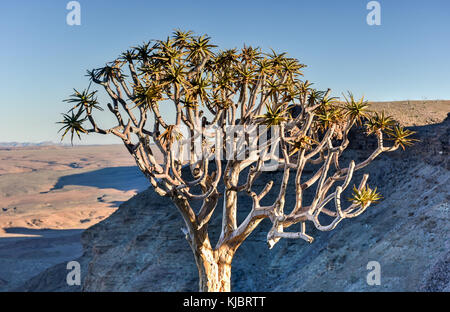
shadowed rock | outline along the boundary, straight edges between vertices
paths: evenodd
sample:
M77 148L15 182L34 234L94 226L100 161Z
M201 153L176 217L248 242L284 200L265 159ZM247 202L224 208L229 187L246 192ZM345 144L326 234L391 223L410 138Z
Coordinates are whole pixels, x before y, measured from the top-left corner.
M316 239L311 245L299 240L282 240L270 251L265 243L268 226L265 222L245 242L238 251L233 263L232 290L239 291L448 291L450 286L448 277L449 227L450 174L448 170L449 119L445 123L415 128L421 141L404 154L383 155L366 169L370 173L369 184L378 186L385 200L350 222L342 222L334 232L320 232L308 229ZM183 225L181 218L170 200L159 196L150 189L137 195L121 205L119 209L107 219L86 230L82 236L84 254L79 259L82 266L83 291L198 291L197 271L192 253L180 229ZM49 269L26 283L19 290L37 291L52 290L79 290L60 284L66 268L60 265ZM381 286L369 286L366 282L367 271L366 266L369 261L378 261L381 266ZM212 240L217 237L217 227L220 217L218 213L211 224ZM241 206L239 219L245 215L246 205L244 201L239 201ZM267 179L275 179L275 184L281 177L275 173L268 173ZM351 158L362 151L349 150ZM360 176L356 175L353 181L359 181Z

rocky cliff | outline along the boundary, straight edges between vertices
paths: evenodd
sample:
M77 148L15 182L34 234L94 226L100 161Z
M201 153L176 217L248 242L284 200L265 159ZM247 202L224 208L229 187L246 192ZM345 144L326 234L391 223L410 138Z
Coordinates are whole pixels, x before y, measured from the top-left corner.
M449 223L450 179L449 147L450 121L448 117L442 124L414 127L421 141L407 151L383 155L370 165L366 171L370 173L369 184L378 186L385 199L357 218L343 221L333 232L317 232L311 226L309 231L316 239L311 245L301 240L282 240L270 251L265 242L268 224L264 222L239 249L233 262L232 288L236 291L450 291L450 263ZM85 231L82 236L84 254L77 260L81 263L83 287L65 285L66 264L54 266L30 280L18 290L41 291L196 291L198 280L194 259L180 229L184 224L169 199L161 198L150 189L137 195L121 205L119 209L108 218ZM381 286L369 286L366 282L368 261L378 261L381 266ZM355 136L349 154L351 158L358 160L362 159L363 140ZM211 227L213 231L212 237L217 237L218 216ZM268 173L265 179L280 180L278 173ZM246 201L240 201L242 213L241 218L245 213Z

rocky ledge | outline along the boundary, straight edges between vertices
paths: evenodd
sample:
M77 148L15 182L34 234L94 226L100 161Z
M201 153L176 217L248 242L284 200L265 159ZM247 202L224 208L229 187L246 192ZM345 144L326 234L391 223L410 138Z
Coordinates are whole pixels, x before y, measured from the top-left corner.
M311 245L301 240L282 240L270 251L265 242L268 224L264 222L239 249L233 263L232 288L236 291L450 291L449 203L450 199L449 144L450 122L448 117L443 123L415 128L421 141L405 153L397 152L382 156L370 165L366 171L370 173L369 184L378 186L385 199L357 218L343 221L334 231L319 233L310 227L309 232L316 238ZM169 199L159 197L150 189L137 195L121 205L119 209L108 218L86 230L82 235L83 253L79 260L82 272L82 286L66 286L66 264L55 266L34 277L17 290L30 291L196 291L198 280L194 259L180 229L183 225L181 218ZM369 286L366 281L368 271L366 267L369 261L378 261L381 266L381 286ZM360 146L358 138L354 138L350 154L355 156L366 146ZM217 237L218 216L212 224L212 237ZM264 179L279 179L279 175L272 173ZM245 211L246 202L242 200L241 204Z

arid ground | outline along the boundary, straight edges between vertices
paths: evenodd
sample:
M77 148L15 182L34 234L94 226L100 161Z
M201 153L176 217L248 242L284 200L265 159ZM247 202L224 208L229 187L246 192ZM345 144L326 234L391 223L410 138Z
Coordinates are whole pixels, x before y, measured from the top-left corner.
M80 234L83 230L108 217L122 202L127 200L138 192L147 188L146 180L136 167L134 161L122 145L105 145L101 146L54 146L11 148L0 148L0 290L13 287L25 279L56 263L76 258L81 253Z
M126 201L138 192L144 191L148 187L148 183L136 167L134 161L122 145L101 145L97 146L77 146L1 147L0 152L0 291L12 290L21 285L27 280L53 265L79 258L83 251L80 241L81 233L86 229L110 216L122 202ZM406 126L421 126L443 122L450 110L450 101L404 101L400 102L380 102L371 104L374 110L385 110ZM414 185L413 176L410 181ZM407 205L399 201L399 205Z

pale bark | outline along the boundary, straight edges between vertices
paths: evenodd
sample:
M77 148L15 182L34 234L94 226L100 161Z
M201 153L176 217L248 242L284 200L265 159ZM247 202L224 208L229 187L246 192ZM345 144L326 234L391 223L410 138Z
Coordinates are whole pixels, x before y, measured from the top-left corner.
M206 292L231 292L231 270L234 251L226 247L222 247L219 251L212 250L210 244L205 244L194 251L194 255L199 273L199 291Z

